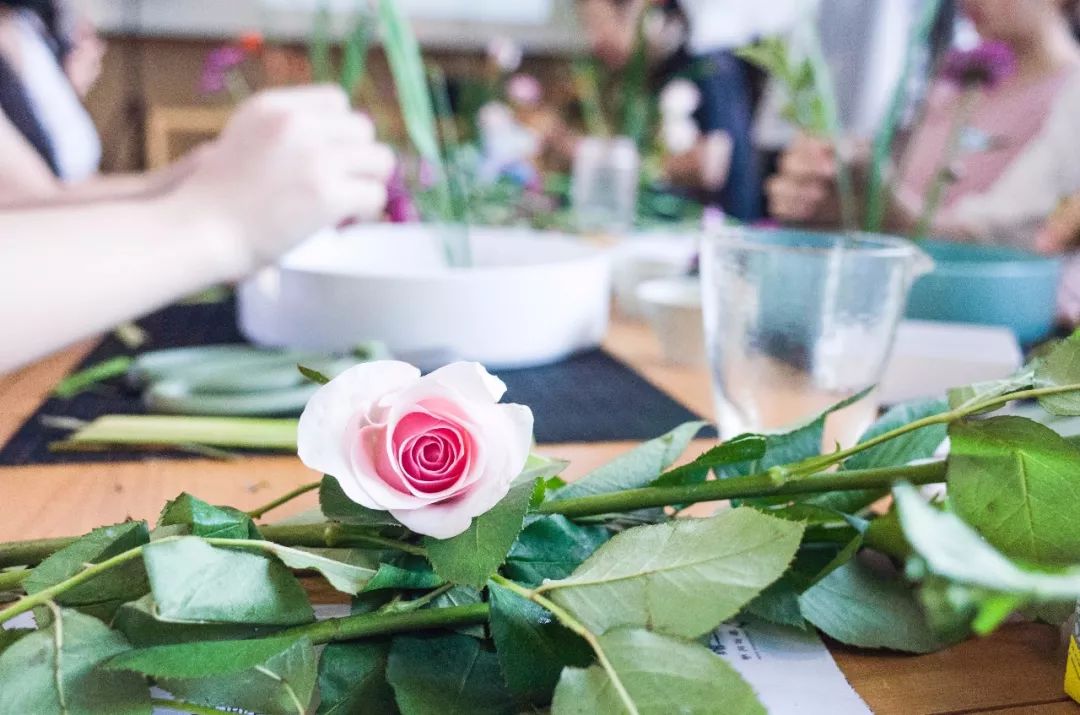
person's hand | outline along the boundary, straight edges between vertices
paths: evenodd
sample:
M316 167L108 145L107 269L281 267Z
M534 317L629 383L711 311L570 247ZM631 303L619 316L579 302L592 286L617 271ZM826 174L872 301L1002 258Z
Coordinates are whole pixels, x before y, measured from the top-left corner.
M781 157L777 174L769 178L765 186L771 216L781 221L796 223L826 221L835 213L837 165L833 149L830 142L800 134Z
M352 219L374 219L382 213L386 198L385 185L396 161L390 149L376 142L371 120L351 110L344 92L332 86L267 91L243 103L218 139L200 158L189 177L170 196L182 215L210 216L223 230L233 274L241 275L269 262L318 230Z
M1075 247L1080 241L1080 192L1065 200L1051 216L1036 236L1035 249L1041 253L1052 254L1060 253Z

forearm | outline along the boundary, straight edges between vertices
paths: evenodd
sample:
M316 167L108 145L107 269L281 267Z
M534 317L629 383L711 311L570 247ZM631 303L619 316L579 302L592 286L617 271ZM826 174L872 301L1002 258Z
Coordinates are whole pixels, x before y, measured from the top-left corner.
M0 374L76 341L153 310L191 292L214 283L234 278L243 262L226 222L193 211L167 197L153 201L100 203L72 207L0 212L0 332Z

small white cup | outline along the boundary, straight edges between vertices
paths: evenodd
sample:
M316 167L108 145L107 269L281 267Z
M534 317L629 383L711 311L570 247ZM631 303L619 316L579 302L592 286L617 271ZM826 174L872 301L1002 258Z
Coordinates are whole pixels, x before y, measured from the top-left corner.
M672 364L689 367L698 367L706 364L700 281L695 277L657 279L645 282L638 287L637 296L649 325L658 338L666 361Z

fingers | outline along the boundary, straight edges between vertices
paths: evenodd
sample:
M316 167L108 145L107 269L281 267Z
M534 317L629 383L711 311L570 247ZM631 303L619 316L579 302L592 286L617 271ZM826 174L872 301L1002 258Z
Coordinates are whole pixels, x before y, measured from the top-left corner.
M387 196L385 185L381 182L364 179L337 182L327 199L331 213L336 217L338 222L348 219L358 219L362 221L375 220L382 216L386 204Z
M807 221L815 217L829 196L828 188L820 182L795 180L782 176L774 176L767 181L766 188L771 215L778 219L796 222Z
M368 144L375 141L376 135L374 124L366 114L350 112L346 114L319 117L318 126L313 129L330 141L347 143Z
M318 114L344 114L350 112L349 98L341 88L334 85L324 84L299 87L290 87L263 91L250 100L250 103L260 105L268 109L283 109L297 111L308 111Z
M783 175L799 179L833 179L836 175L836 165L832 150L818 140L804 138L796 141L790 149L784 153L780 160L779 171Z
M330 160L336 164L345 175L354 178L368 178L385 184L390 177L397 163L397 159L393 151L387 145L371 143L364 145L356 145L340 151L335 155L331 155Z

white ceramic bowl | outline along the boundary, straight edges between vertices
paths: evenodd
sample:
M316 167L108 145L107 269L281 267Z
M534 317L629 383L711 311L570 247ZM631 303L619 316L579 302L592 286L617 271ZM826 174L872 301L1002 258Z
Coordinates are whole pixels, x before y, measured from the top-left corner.
M672 364L687 366L700 366L706 364L706 358L700 281L695 277L658 279L646 282L638 287L637 296L642 306L647 321L660 342L665 359Z
M241 332L255 344L335 351L347 350L363 341L382 340L395 355L429 368L455 359L474 360L493 368L525 367L552 362L578 351L598 346L607 330L610 303L609 255L578 240L551 233L509 229L475 228L471 230L474 266L465 270L446 268L437 227L417 224L395 226L379 224L320 234L289 253L276 267L266 269L240 287L238 294L238 316Z
M657 232L645 232L632 235L619 242L614 251L613 264L613 282L616 306L622 316L632 319L640 319L644 317L641 303L638 299L637 290L643 283L654 279L679 277L687 274L699 250L700 243L697 233L680 234Z

